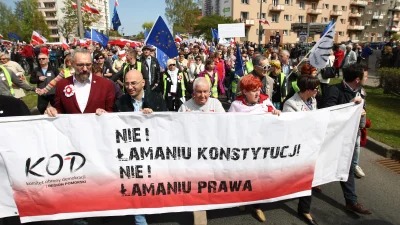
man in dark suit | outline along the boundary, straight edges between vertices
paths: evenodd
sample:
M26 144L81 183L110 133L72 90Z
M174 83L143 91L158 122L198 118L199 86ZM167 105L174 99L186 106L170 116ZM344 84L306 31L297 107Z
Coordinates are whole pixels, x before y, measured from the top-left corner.
M80 49L75 51L72 57L72 65L75 70L75 75L60 81L56 84L55 103L54 107L48 107L45 113L53 117L57 115L57 113L69 114L90 113L96 113L97 110L104 110L110 112L112 112L115 97L113 84L102 77L94 76L91 73L92 61L90 52L84 49Z
M161 93L162 91L161 84L161 71L158 59L150 55L151 51L151 47L149 46L144 46L142 50L144 52L143 53L140 59L141 62L143 67L142 72L143 76L146 81L146 89L150 89Z
M164 100L160 94L153 92L149 89L145 89L145 82L143 76L139 71L135 70L130 70L126 75L124 83L125 88L127 93L119 99L116 102L114 106L114 112L134 112L141 111L147 114L153 112L164 111L168 111Z

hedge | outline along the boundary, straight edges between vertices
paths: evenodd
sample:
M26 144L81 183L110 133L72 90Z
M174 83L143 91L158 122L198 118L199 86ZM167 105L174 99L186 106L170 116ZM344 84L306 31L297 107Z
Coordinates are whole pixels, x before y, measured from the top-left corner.
M400 95L400 69L394 68L380 68L377 72L378 77L379 75L380 81L380 85L383 89L383 93L386 94L391 94Z

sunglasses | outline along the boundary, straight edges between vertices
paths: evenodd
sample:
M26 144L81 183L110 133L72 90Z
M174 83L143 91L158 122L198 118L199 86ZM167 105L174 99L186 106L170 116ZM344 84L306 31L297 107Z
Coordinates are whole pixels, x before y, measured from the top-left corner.
M97 58L100 60L101 59L105 59L102 57Z
M262 68L264 70L268 70L272 67L270 65L260 66L256 65L256 67Z
M2 61L8 60L9 59L3 58L0 59Z
M38 58L38 60L46 60L48 58Z
M171 64L168 66L176 66L176 64Z

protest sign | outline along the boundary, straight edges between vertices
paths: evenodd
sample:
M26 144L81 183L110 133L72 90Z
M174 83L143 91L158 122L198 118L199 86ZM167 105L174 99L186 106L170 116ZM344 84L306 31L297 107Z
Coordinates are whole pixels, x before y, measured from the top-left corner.
M218 37L221 38L228 38L241 37L245 37L245 24L243 23L233 23L231 24L218 24Z
M202 210L233 207L240 205L276 201L309 195L314 173L315 160L322 157L318 153L328 131L326 127L338 118L339 125L335 128L336 136L343 136L341 140L351 146L352 131L342 133L340 126L359 115L360 107L346 107L348 108L304 113L285 113L278 117L270 115L228 114L164 113L149 115L119 113L97 116L89 114L83 115L59 115L55 120L43 116L29 117L31 121L15 118L0 118L0 129L8 131L0 134L0 138L5 141L0 144L0 150L6 162L22 222L63 219L83 217L157 213ZM13 134L22 132L32 134L22 142ZM338 160L351 160L338 155L332 155L329 162L338 164ZM337 173L332 172L332 180L338 180ZM0 192L0 198L9 194L9 192ZM0 201L0 210L6 207ZM346 149L342 152L348 157L353 152L345 154ZM338 112L337 116L329 116L334 112ZM11 206L10 214L16 214ZM339 143L329 142L337 147ZM350 117L342 115L350 112ZM334 170L338 167L328 167Z

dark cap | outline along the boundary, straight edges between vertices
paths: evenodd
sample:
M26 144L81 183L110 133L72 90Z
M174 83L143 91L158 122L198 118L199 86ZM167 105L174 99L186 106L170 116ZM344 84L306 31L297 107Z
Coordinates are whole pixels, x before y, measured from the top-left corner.
M142 52L143 51L147 49L150 50L153 48L151 46L147 45L146 45L142 48Z

